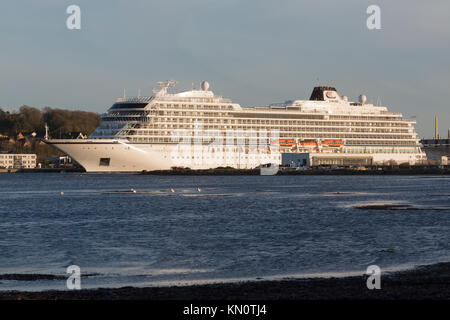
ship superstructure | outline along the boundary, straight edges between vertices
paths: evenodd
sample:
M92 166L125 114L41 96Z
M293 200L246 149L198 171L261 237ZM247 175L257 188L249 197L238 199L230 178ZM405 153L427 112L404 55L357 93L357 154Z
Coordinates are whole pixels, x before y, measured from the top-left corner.
M160 88L150 97L119 98L101 118L101 125L86 139L50 139L46 142L72 157L88 171L113 171L133 172L147 170L169 169L173 167L189 167L195 169L228 166L239 168L252 168L269 163L281 163L281 153L311 153L335 156L363 156L370 159L371 164L393 162L400 163L407 162L412 164L425 159L414 125L416 120L404 119L402 114L390 112L384 107L366 103L366 96L361 96L358 102L351 102L345 97L339 95L335 88L326 86L315 87L309 100L293 100L265 107L242 107L238 104L213 93L205 80L200 88L178 93L169 93L169 88L174 85L173 81L160 83Z

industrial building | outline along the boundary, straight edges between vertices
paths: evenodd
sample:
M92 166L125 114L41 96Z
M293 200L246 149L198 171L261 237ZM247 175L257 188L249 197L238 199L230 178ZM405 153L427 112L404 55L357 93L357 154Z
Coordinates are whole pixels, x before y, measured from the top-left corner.
M282 153L282 165L285 166L296 167L322 166L369 166L373 164L373 157L369 155L365 156L348 155L336 153Z
M450 130L447 131L447 138L444 138L439 135L438 123L438 119L439 118L435 117L435 124L434 139L423 139L420 141L427 156L427 160L441 160L442 162L442 157L450 156Z

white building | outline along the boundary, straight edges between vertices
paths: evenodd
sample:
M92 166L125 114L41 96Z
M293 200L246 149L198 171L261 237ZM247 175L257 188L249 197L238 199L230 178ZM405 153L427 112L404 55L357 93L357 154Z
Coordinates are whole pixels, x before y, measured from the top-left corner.
M36 166L36 154L14 154L6 153L4 154L0 154L0 167L8 169L11 168L35 168Z

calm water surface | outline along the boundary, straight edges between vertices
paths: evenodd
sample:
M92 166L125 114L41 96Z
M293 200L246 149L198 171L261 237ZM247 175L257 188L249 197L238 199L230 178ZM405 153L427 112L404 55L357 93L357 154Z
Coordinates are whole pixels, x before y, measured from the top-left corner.
M343 274L363 271L371 264L378 264L383 270L450 260L450 177L440 176L156 176L36 173L32 174L0 174L0 274L16 273L65 275L67 266L75 264L81 267L83 288L182 284L245 279L264 279L327 274ZM0 280L0 290L25 290L66 289L66 280L25 281ZM410 204L408 208L373 210L356 208L367 203ZM128 192L132 187L137 193Z

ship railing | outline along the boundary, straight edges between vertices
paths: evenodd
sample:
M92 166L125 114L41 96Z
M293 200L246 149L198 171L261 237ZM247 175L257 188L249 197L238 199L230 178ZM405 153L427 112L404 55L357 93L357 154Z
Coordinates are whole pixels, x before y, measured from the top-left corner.
M212 98L207 98L201 97L197 98L193 97L177 97L169 95L164 96L158 97L158 100L166 101L183 102L189 103L190 102L214 103L216 102L227 103L231 103L233 102L229 99L224 98L220 96L215 96Z
M153 99L155 97L151 96L142 96L138 97L124 97L116 99L116 102L147 102Z
M113 117L117 117L121 118L126 117L140 117L146 114L142 113L133 113L123 114L125 113L114 114L108 113L110 114L101 114L103 115L100 117L106 118Z
M393 115L402 116L402 113L395 112L385 111L379 111L380 114L386 114Z
M114 136L123 136L127 135L130 131L130 129L132 129L134 125L134 123L128 123Z

